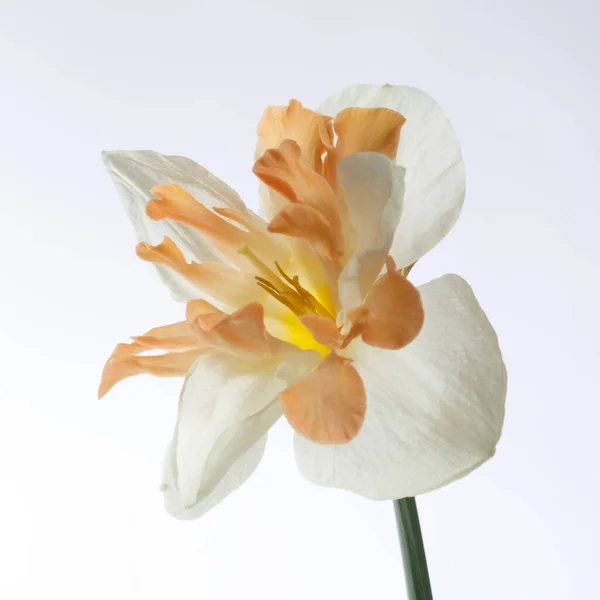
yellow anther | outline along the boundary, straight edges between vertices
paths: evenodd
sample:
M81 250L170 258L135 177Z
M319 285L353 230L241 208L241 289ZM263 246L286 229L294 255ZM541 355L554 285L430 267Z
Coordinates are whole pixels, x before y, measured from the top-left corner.
M276 299L287 307L298 316L313 314L329 318L335 321L335 317L309 292L301 285L297 276L291 277L283 270L277 261L274 262L278 274L269 268L248 246L244 245L237 252L246 257L260 275L255 277L258 285Z
M310 312L329 318L335 321L335 317L307 290L300 285L298 275L291 278L285 273L276 260L275 265L278 271L284 279L292 285L295 291L310 308Z

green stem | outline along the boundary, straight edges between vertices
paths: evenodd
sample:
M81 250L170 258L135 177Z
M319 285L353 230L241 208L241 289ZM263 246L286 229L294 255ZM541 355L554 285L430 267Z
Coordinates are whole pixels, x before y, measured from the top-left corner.
M411 497L393 501L404 566L406 585L409 600L433 600L421 530L415 499Z

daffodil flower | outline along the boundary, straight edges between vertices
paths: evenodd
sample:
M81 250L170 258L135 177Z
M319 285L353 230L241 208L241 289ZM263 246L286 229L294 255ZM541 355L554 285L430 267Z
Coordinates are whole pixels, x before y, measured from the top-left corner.
M345 89L326 100L315 113L293 99L286 107L267 107L259 123L254 172L260 182L262 218L247 208L235 191L190 159L144 151L104 153L104 161L140 238L136 255L153 264L176 298L187 303L183 321L158 327L117 346L103 370L99 396L124 378L143 373L185 377L174 435L166 455L162 488L168 511L179 518L198 518L244 482L261 461L269 428L283 415L295 431L295 451L299 472L316 484L345 489L372 499L398 499L433 490L467 474L493 455L503 426L506 374L495 334L467 283L457 275L446 275L417 288L406 278L412 266L447 234L460 214L465 192L463 162L455 131L438 105L424 92L408 87L361 85Z

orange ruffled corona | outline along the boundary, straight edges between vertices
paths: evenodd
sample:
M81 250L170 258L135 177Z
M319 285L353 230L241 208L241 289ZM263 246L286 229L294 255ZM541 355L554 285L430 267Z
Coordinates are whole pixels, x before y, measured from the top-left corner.
M365 389L348 350L354 342L394 350L408 345L418 334L425 320L419 293L388 255L390 242L379 229L367 234L352 220L352 211L344 186L342 164L355 168L349 158L358 156L367 169L376 168L383 172L396 154L405 117L387 108L349 108L339 113L335 120L311 111L294 99L285 107L270 107L265 111L258 127L257 157L253 171L263 184L262 195L267 208L268 223L251 213L223 207L207 208L178 184L164 183L149 190L155 198L146 203L146 214L152 221L166 220L194 230L224 259L220 262L189 262L180 248L167 236L157 246L142 242L137 247L137 256L173 271L198 290L198 299L188 301L185 321L157 328L116 347L104 369L99 390L100 398L124 378L144 373L166 377L186 375L199 356L208 353L229 353L257 365L302 351L317 351L323 359L312 371L279 394L284 415L301 436L321 444L344 444L359 434L367 408Z

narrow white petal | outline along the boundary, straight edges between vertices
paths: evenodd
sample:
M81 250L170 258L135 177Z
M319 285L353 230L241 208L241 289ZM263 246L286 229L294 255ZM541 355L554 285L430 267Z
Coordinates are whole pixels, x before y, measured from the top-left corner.
M365 152L348 156L340 161L338 168L338 177L344 192L344 198L348 211L348 217L356 236L354 243L353 252L339 278L339 292L342 308L354 308L360 304L381 271L389 251L402 210L402 202L404 191L404 169L392 163L390 159L383 155L371 152Z
M186 518L199 517L247 479L259 462L266 432L283 413L277 395L312 368L318 358L316 353L298 351L286 360L279 358L256 364L226 354L208 354L200 357L187 378L181 396L178 420L172 448L168 453L162 489L165 493L167 511L176 516Z
M156 185L176 183L182 186L200 202L209 208L216 206L232 208L243 212L247 210L237 193L198 164L187 158L175 156L165 156L152 151L117 151L103 153L103 162L124 204L126 211L134 226L138 241L144 241L154 245L159 244L165 235L170 237L182 251L188 260L201 261L221 261L220 255L215 252L203 236L192 228L168 220L154 221L148 218L145 212L146 203L152 197L149 190ZM164 267L156 265L161 277L177 299L184 301L198 296L196 289L179 275Z
M355 365L362 377L367 391L367 412L365 422L357 437L346 445L328 446L315 444L299 436L295 440L297 462L301 473L316 484L346 489L373 499L391 499L417 495L442 486L467 474L493 455L502 429L506 388L506 373L495 333L467 283L456 275L447 275L420 287L425 314L423 330L412 343L399 351L387 351L355 342Z
M391 254L400 268L412 264L442 240L455 223L463 204L465 192L465 182L464 167L459 143L455 131L440 106L425 92L412 87L383 85L358 85L344 89L327 99L318 109L323 114L334 116L347 107L385 107L401 113L407 119L401 131L397 163L406 169L406 187L402 217L395 236Z

